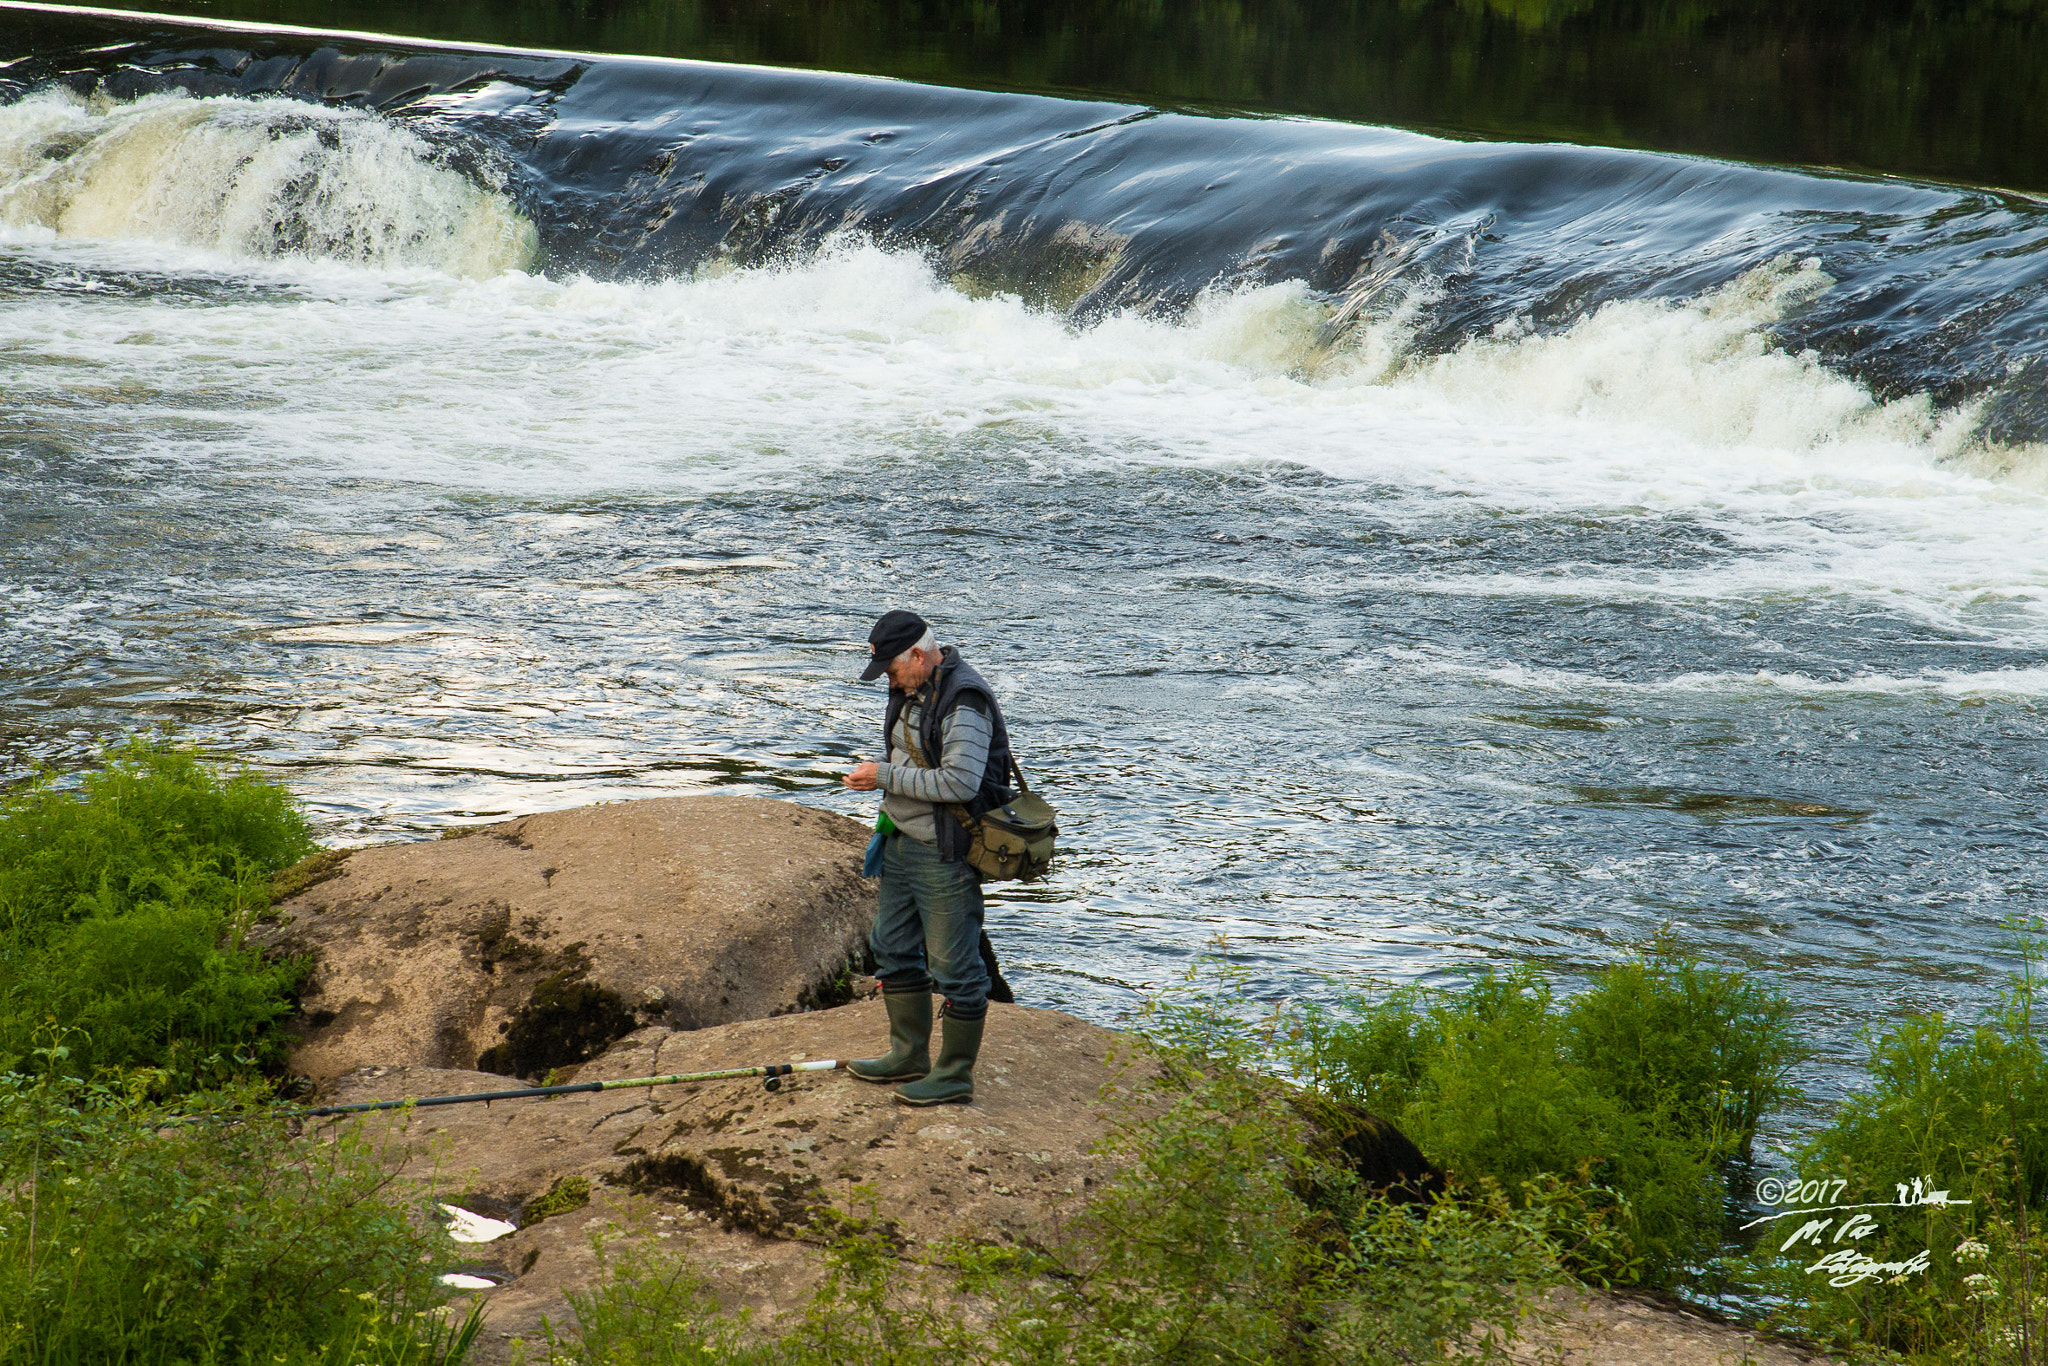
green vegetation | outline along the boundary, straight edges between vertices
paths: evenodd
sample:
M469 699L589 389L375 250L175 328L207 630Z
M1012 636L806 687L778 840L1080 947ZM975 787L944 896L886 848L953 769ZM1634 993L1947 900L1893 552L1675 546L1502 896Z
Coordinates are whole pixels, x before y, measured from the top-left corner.
M1154 1001L1144 1023L1160 1071L1102 1147L1115 1176L1068 1235L1049 1248L901 1247L875 1211L834 1213L815 1230L831 1249L832 1277L798 1324L777 1334L753 1334L724 1317L682 1260L630 1251L577 1307L581 1333L556 1332L550 1347L560 1366L800 1366L957 1360L1053 1366L1222 1360L1271 1363L1496 1359L1569 1269L1597 1279L1680 1284L1698 1261L1718 1252L1730 1160L1746 1149L1761 1114L1786 1094L1785 1072L1800 1055L1786 1002L1739 974L1708 969L1662 942L1567 1004L1530 972L1477 976L1459 989L1355 997L1332 1008L1258 1015L1233 979ZM1395 1205L1315 1130L1321 1108L1361 1103L1394 1119L1452 1174L1452 1199ZM1272 1075L1283 1070L1309 1083L1308 1094Z
M798 1324L769 1335L724 1317L681 1260L629 1252L577 1307L583 1332L551 1340L561 1366L815 1366L869 1360L1031 1363L1421 1361L1492 1351L1543 1302L1534 1293L1563 1276L1745 1294L1778 1326L1858 1359L2030 1363L2048 1325L2040 1282L2048 1264L2048 1058L2036 1031L2039 946L2028 941L2024 973L1994 1012L1968 1030L1935 1016L1903 1020L1871 1037L1870 1084L1798 1153L1799 1185L1745 1217L1828 1203L1865 1206L1860 1226L1836 1209L1802 1242L1806 1210L1771 1225L1747 1256L1731 1256L1726 1236L1759 1120L1791 1097L1786 1074L1803 1056L1787 1001L1745 974L1707 967L1663 939L1564 1000L1531 971L1477 974L1458 987L1358 995L1330 1007L1257 1013L1234 983L1154 1001L1145 1023L1165 1076L1104 1146L1117 1177L1061 1243L1030 1251L963 1245L905 1250L873 1209L824 1221L834 1274ZM1451 1197L1426 1206L1390 1206L1303 1120L1324 1105L1362 1104L1395 1120L1451 1177Z
M592 1293L574 1298L580 1333L551 1332L551 1356L563 1366L916 1366L998 1361L1017 1366L1138 1366L1142 1363L1237 1361L1289 1366L1440 1360L1455 1347L1463 1360L1499 1361L1544 1288L1563 1279L1540 1217L1482 1189L1472 1201L1393 1207L1313 1145L1286 1088L1245 1068L1212 1065L1198 1073L1168 1057L1166 1073L1104 1144L1115 1176L1068 1235L1049 1249L997 1248L961 1243L906 1251L876 1209L833 1213L813 1230L827 1244L829 1279L795 1324L779 1333L751 1336L725 1316L680 1258L629 1252Z
M546 1192L528 1205L523 1215L523 1223L528 1225L584 1207L589 1203L589 1180L582 1176L565 1176L557 1179Z
M267 962L242 936L271 902L273 873L318 877L305 820L288 792L248 774L222 775L191 748L140 738L104 753L101 765L69 785L45 774L0 797L0 1366L246 1366L456 1366L480 1325L448 1318L440 1278L453 1253L424 1196L399 1196L382 1155L350 1128L306 1140L266 1109L271 1093L252 1073L284 1057L275 1024L289 1010L302 965Z
M1547 1177L1576 1179L1595 1208L1608 1209L1623 1236L1616 1257L1580 1268L1604 1279L1673 1288L1720 1250L1730 1159L1747 1151L1760 1115L1786 1095L1785 1074L1801 1056L1787 1002L1738 974L1707 969L1664 941L1640 958L1600 973L1589 990L1566 1005L1530 970L1478 975L1456 990L1401 989L1379 997L1353 996L1330 1009L1311 1009L1292 1027L1283 1056L1320 1089L1391 1119L1433 1160L1463 1179L1492 1178L1514 1191Z
M1531 971L1478 975L1456 989L1402 989L1245 1024L1245 1012L1167 1005L1160 1013L1167 1034L1215 1054L1263 1037L1269 1065L1291 1070L1324 1095L1361 1104L1396 1121L1427 1155L1466 1183L1498 1183L1525 1214L1541 1213L1566 1265L1595 1280L1634 1281L1678 1291L1733 1291L1770 1306L1770 1323L1847 1355L1924 1362L2036 1362L2048 1333L2048 1218L2048 1050L2041 1037L2042 927L2017 926L2022 971L1994 1009L1966 1028L1937 1014L1903 1018L1868 1036L1867 1083L1794 1153L1797 1176L1741 1218L1762 1220L1748 1253L1730 1257L1727 1214L1748 1191L1743 1166L1760 1118L1792 1097L1786 1072L1803 1057L1787 1001L1743 974L1704 967L1664 939L1563 1002Z
M1351 994L1330 1007L1312 1006L1253 1021L1242 1003L1168 998L1154 1004L1150 1025L1162 1037L1199 1054L1225 1057L1260 1048L1263 1066L1299 1077L1317 1093L1385 1116L1458 1182L1496 1182L1519 1205L1543 1204L1566 1219L1554 1230L1574 1269L1596 1280L1669 1289L1685 1286L1721 1251L1733 1160L1747 1153L1762 1114L1790 1095L1785 1074L1804 1056L1788 1002L1741 973L1708 968L1662 938L1641 955L1598 974L1588 990L1566 1003L1532 970L1476 973L1460 987Z
M2023 971L1995 1007L1973 1026L1961 1027L1938 1014L1906 1018L1868 1037L1868 1088L1849 1097L1830 1125L1810 1137L1797 1154L1799 1176L1842 1193L1785 1204L1918 1200L1939 1190L1949 1199L1879 1212L1866 1236L1844 1228L1841 1216L1812 1237L1799 1238L1804 1217L1772 1224L1761 1249L1790 1254L1757 1259L1781 1289L1797 1289L1808 1264L1849 1249L1880 1263L1905 1262L1924 1251L1928 1269L1893 1282L1877 1277L1830 1294L1792 1294L1781 1313L1786 1324L1814 1340L1841 1345L1873 1343L1922 1360L2037 1361L2048 1325L2043 1278L2048 1269L2048 1228L2041 1211L2048 1194L2048 1053L2039 1034L2043 945L2033 924L2020 937Z
M73 1075L89 1076L97 1069L156 1068L162 1084L187 1090L220 1081L238 1069L281 1062L284 1050L272 1024L289 1011L303 965L268 962L242 939L251 921L271 904L271 877L315 850L303 818L287 791L247 774L222 777L194 749L139 738L104 754L102 766L69 786L43 775L0 797L0 1071L19 1068L46 1022L59 1026L69 1047L66 1066Z
M398 1199L380 1157L352 1130L315 1143L292 1138L284 1121L263 1115L261 1090L239 1090L175 1112L142 1099L146 1075L123 1087L65 1077L63 1046L46 1043L32 1058L42 1075L0 1074L0 1366L225 1366L256 1362L300 1366L455 1366L478 1328L446 1317L439 1278L453 1251L423 1202Z
M803 1313L768 1332L724 1314L682 1259L614 1242L610 1275L576 1301L578 1331L555 1331L547 1349L561 1366L824 1366L876 1360L1102 1366L1226 1359L1284 1366L1497 1358L1561 1278L1750 1294L1779 1325L1838 1350L1918 1363L2035 1361L2047 1325L2040 1287L2048 1256L2048 1049L2040 1038L2041 927L2021 926L2022 972L1994 1009L1966 1028L1937 1015L1902 1019L1869 1036L1868 1081L1796 1154L1799 1183L1738 1217L1772 1216L1746 1257L1731 1256L1727 1233L1759 1121L1791 1097L1786 1075L1804 1057L1786 999L1748 975L1701 964L1665 937L1565 998L1531 969L1475 974L1456 986L1354 993L1324 1007L1260 1009L1231 975L1152 1002L1140 1039L1157 1067L1101 1150L1113 1177L1062 1236L1044 1247L906 1246L874 1202L819 1222L831 1274ZM288 793L246 774L223 776L189 748L136 740L69 785L45 775L0 798L0 1364L114 1362L146 1366L457 1366L480 1326L450 1319L438 1277L453 1252L421 1195L399 1195L385 1159L355 1128L296 1137L257 1073L283 1053L276 1028L302 967L265 961L243 938L279 887L307 885L327 872ZM1364 1179L1371 1161L1327 1124L1363 1110L1391 1119L1448 1175L1448 1198L1402 1205ZM593 1192L581 1177L563 1179L529 1209L529 1219L583 1208Z

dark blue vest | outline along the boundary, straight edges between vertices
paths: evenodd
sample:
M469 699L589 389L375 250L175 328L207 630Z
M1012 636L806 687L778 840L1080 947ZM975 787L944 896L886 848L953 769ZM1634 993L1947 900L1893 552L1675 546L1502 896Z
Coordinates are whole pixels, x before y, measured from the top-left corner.
M955 647L945 646L934 676L930 681L931 700L923 709L918 742L924 754L936 761L943 752L942 731L944 719L965 697L974 697L991 722L992 735L988 759L977 794L963 805L971 818L1008 803L1015 795L1008 783L1011 767L1011 752L1004 720L991 688L974 669L963 660ZM943 860L956 861L965 855L969 840L966 829L947 806L934 807L938 851ZM894 727L910 700L910 695L891 687L883 725L884 755L888 754Z

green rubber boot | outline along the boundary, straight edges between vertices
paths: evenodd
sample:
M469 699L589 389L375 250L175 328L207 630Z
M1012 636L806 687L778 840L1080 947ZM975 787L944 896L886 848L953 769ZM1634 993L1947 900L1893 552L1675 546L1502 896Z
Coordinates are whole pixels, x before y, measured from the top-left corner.
M881 1057L850 1061L847 1066L853 1075L865 1081L884 1083L912 1080L923 1077L930 1071L929 1041L933 1022L932 997L928 990L884 994L884 1002L890 1025L890 1049Z
M959 1020L948 1015L941 1022L941 1045L937 1063L923 1079L898 1088L894 1093L896 1101L915 1106L929 1106L950 1103L967 1103L973 1100L972 1071L983 1035L984 1020Z

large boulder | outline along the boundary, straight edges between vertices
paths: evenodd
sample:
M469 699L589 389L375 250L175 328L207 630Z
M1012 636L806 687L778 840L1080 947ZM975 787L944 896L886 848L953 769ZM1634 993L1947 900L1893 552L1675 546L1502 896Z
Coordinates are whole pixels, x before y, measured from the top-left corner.
M540 1318L571 1322L565 1294L592 1285L599 1269L590 1236L609 1224L636 1241L671 1238L728 1303L770 1316L801 1309L824 1272L818 1252L803 1236L819 1210L869 1198L907 1245L954 1237L1004 1241L1044 1239L1107 1175L1091 1147L1108 1131L1114 1107L1101 1093L1119 1075L1118 1036L1058 1012L998 1005L991 1007L972 1105L916 1109L894 1103L888 1087L866 1084L841 1071L796 1075L771 1092L756 1078L395 1112L369 1118L406 1178L436 1183L461 1207L520 1225L516 1233L472 1249L476 1270L505 1283L487 1294L491 1336L479 1361L503 1360L515 1338L536 1344ZM873 1054L886 1043L887 1021L879 1000L836 1009L680 1032L643 1028L575 1072L578 1082ZM471 1070L364 1068L338 1079L333 1098L342 1103L503 1089L504 1078Z
M857 872L867 830L839 816L772 800L690 796L538 814L439 841L324 854L285 875L263 941L274 951L312 954L294 1061L331 1099L348 1102L505 1090L508 1075L593 1081L871 1054L884 1046L888 1027L880 1001L847 1002L875 895ZM971 1105L911 1110L842 1071L795 1075L770 1092L755 1078L378 1113L321 1125L368 1124L402 1179L434 1187L455 1205L516 1227L470 1250L490 1318L475 1366L502 1366L542 1348L542 1321L573 1325L569 1296L599 1283L605 1239L682 1251L724 1302L772 1322L806 1306L827 1270L810 1225L823 1209L869 1203L907 1247L949 1238L1026 1243L1054 1238L1110 1174L1094 1148L1153 1071L1141 1058L1119 1081L1119 1037L1059 1012L993 1005ZM1707 1366L1739 1351L1773 1361L1771 1345L1597 1294L1560 1301L1558 1322L1528 1345L1574 1361ZM1437 1177L1399 1131L1366 1114L1303 1099L1302 1118L1364 1179L1416 1198L1431 1194ZM1009 995L985 943L999 1003Z
M782 801L714 795L645 800L536 814L432 842L379 846L319 857L292 875L259 938L273 952L311 954L315 963L301 1002L294 1067L320 1083L364 1065L487 1071L529 1077L591 1058L624 1035L650 1024L685 1030L844 1002L875 907L874 889L858 872L868 831L851 819Z
M910 1251L941 1238L1021 1244L1051 1240L1112 1173L1093 1149L1127 1105L1142 1102L1154 1069L1115 1035L1054 1011L992 1006L972 1105L913 1110L843 1072L795 1075L770 1093L758 1078L389 1112L329 1124L365 1123L403 1179L435 1186L451 1204L517 1226L514 1232L469 1247L469 1270L498 1286L480 1293L488 1317L472 1366L539 1359L543 1318L572 1333L577 1322L568 1295L593 1289L622 1246L680 1252L726 1306L770 1324L802 1312L828 1271L819 1245L805 1233L810 1216L832 1205L881 1216ZM1728 1366L1736 1360L1786 1366L1826 1359L1622 1294L1559 1291L1546 1321L1526 1323L1512 1359L1596 1366ZM888 1027L879 1001L678 1034L658 1027L638 1031L574 1074L578 1082L868 1054L880 1049ZM334 1097L344 1103L503 1089L498 1075L425 1068L364 1068L337 1080Z

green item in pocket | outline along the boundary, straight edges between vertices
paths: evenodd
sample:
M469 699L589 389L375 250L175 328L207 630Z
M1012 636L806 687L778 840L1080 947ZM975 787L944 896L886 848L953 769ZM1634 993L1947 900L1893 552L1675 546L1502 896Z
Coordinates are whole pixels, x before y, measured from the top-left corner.
M898 828L894 822L885 810L878 809L877 816L874 827L876 832L885 836L897 833Z

